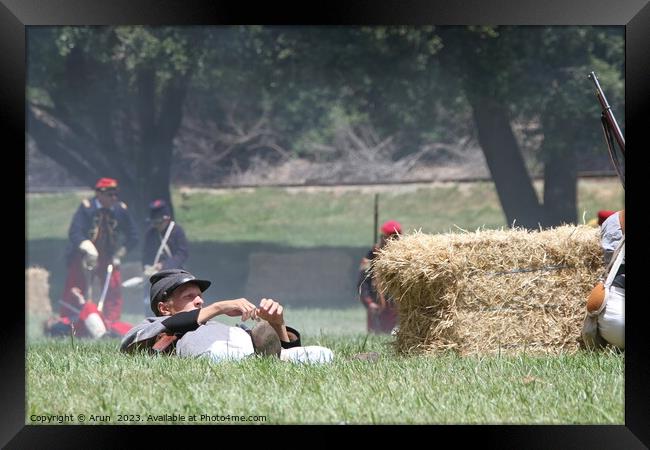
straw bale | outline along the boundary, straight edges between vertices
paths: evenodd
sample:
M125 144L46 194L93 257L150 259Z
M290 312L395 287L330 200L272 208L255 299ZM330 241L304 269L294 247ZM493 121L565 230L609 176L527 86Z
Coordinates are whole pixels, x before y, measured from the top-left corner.
M49 294L49 272L43 267L33 266L26 269L25 273L27 310L28 314L52 314L52 309Z
M580 331L587 296L603 269L602 255L599 243L599 230L591 227L568 225L541 231L529 231L522 229L490 230L432 235L416 232L389 242L373 261L373 268L382 291L396 300L399 309L400 326L395 345L401 353L433 353L450 349L462 354L509 353L555 353L575 351L579 346Z

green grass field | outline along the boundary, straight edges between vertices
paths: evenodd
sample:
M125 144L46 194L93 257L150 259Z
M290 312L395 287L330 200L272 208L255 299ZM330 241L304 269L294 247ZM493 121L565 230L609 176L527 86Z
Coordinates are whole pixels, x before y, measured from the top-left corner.
M427 233L457 231L456 226L472 231L480 227L499 228L507 225L492 183L478 182L474 183L439 183L431 185L409 185L353 189L349 188L306 189L268 188L232 190L196 190L183 193L178 188L172 191L177 219L194 241L249 242L273 242L300 247L323 246L362 246L371 244L374 212L374 193L379 192L379 221L398 219L406 232L419 229ZM55 194L28 194L27 199L27 234L29 239L66 238L70 219L82 198L93 192ZM580 179L578 186L578 221L593 219L599 209L621 209L624 205L624 193L619 180L613 179Z
M273 359L253 358L245 361L214 364L207 360L120 354L117 349L120 341L113 339L91 342L68 338L48 340L32 335L27 354L27 423L34 424L54 416L66 416L61 423L78 424L80 414L84 414L86 424L117 423L144 424L160 423L383 424L624 424L624 355L614 353L583 353L550 357L520 356L460 357L452 353L431 357L404 357L394 354L391 336L365 335L364 312L360 307L343 310L302 310L286 311L287 322L302 330L304 345L323 345L335 350L335 361L329 365L292 364ZM377 351L381 356L377 362L355 360L350 357L361 351Z
M334 364L319 366L290 364L271 359L253 359L216 365L206 360L120 354L116 338L93 342L68 338L49 340L42 337L42 317L27 317L27 411L26 424L59 423L84 424L151 423L381 424L624 424L624 354L610 352L569 354L558 356L504 356L460 357L452 353L429 357L404 357L393 353L392 337L365 334L365 311L360 306L344 309L286 309L286 322L302 331L304 345L325 345L336 353ZM308 190L298 193L290 189L267 188L209 192L173 190L178 221L196 241L273 242L305 247L327 245L370 245L373 216L374 190ZM470 230L483 226L490 228L506 226L492 183L393 186L380 192L380 222L393 217L401 221L407 231L446 232L456 226ZM69 220L85 193L29 194L26 198L28 239L66 239ZM624 193L617 179L579 181L579 218L592 219L598 210L623 208ZM377 362L352 360L353 354L374 350L382 355ZM138 322L142 316L124 316L125 321ZM234 324L237 319L225 318L224 322Z

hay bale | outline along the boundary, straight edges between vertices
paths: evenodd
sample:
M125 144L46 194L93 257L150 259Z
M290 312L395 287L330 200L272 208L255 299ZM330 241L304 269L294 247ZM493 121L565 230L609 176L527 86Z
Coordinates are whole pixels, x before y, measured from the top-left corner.
M579 346L580 331L587 296L603 269L598 229L584 226L565 226L542 231L528 231L520 229L497 230L429 235L417 232L388 243L373 261L374 270L379 280L380 289L395 299L399 306L400 324L396 345L400 353L434 353L451 348L461 354L510 353L522 352L552 354L575 351Z
M26 292L27 314L37 314L48 315L52 314L52 310L51 301L49 295L49 272L41 267L33 266L26 269L25 273L26 283Z

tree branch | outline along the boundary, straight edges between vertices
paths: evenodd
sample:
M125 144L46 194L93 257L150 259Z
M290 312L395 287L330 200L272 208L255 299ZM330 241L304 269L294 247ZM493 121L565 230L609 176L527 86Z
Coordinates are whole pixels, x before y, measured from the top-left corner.
M40 151L65 167L69 167L75 176L83 180L90 180L89 185L93 185L99 173L109 173L110 167L98 157L101 153L97 148L94 142L89 142L72 133L67 125L33 106L28 106L27 110L28 118L28 133L34 140Z

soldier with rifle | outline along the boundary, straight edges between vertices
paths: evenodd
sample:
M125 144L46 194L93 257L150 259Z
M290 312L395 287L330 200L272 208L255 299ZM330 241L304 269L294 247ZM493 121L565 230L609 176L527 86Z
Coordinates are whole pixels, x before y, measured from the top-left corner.
M380 334L385 333L391 333L395 331L398 324L398 313L397 308L393 300L384 296L378 287L376 278L372 275L371 264L377 251L383 247L389 239L397 238L402 230L400 222L390 220L381 225L381 234L380 242L375 244L362 260L359 268L358 285L359 299L367 311L367 328L368 332Z
M149 204L150 213L149 218L150 227L145 234L142 260L144 277L138 277L144 288L144 308L146 318L149 312L149 284L144 281L160 270L171 269L182 269L189 256L189 246L185 231L182 226L172 219L171 211L167 203L161 199L156 199Z
M582 330L582 338L586 348L595 349L610 345L622 350L625 349L625 209L610 215L604 220L601 226L601 243L604 254L604 260L607 265L600 279L588 297L587 308ZM601 122L610 157L624 188L624 172L625 140L594 72L589 75L596 87L596 94L602 109ZM617 152L617 146L620 153L621 159Z
M119 321L121 315L123 300L121 285L120 265L127 252L135 247L139 241L137 229L125 203L118 200L119 193L117 180L110 178L101 178L95 183L95 197L82 200L73 217L69 229L69 244L67 250L68 273L59 312L61 317L73 320L79 315L75 310L81 308L79 296L75 294L77 288L84 292L86 299L95 298L92 292L93 280L98 278L102 289L101 298L97 305L103 316L108 330L123 335L126 331Z

